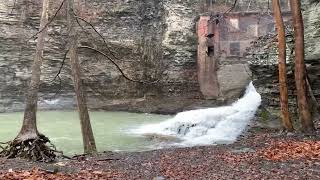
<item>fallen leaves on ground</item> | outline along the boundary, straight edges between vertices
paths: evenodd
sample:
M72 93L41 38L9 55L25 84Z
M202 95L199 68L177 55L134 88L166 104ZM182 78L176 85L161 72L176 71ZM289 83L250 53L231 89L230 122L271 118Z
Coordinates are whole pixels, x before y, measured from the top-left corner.
M0 179L13 180L82 180L87 179L85 180L104 179L121 179L123 178L121 174L116 172L112 172L94 171L81 171L78 173L71 174L61 173L49 173L45 171L35 168L29 171L9 171L6 173L0 173Z
M166 149L152 151L131 153L124 153L106 152L94 157L84 156L81 158L54 164L51 166L58 167L59 172L55 174L40 169L43 167L52 167L37 163L26 163L25 161L17 159L6 159L0 165L0 179L18 180L23 179L29 180L33 179L37 180L48 179L68 180L75 179L163 179L211 179L215 180L230 179L307 179L316 180L320 179L320 162L319 154L320 142L318 136L314 137L307 137L298 135L294 136L286 136L272 131L258 132L254 131L246 136L241 137L234 144L226 145L196 147L188 148ZM26 171L16 171L23 168L27 170L35 166L39 168Z
M298 142L291 140L287 141L282 141L273 143L273 144L265 149L263 149L260 153L263 157L269 160L276 160L274 161L282 160L299 159L320 160L320 141L311 141L313 140L298 141Z

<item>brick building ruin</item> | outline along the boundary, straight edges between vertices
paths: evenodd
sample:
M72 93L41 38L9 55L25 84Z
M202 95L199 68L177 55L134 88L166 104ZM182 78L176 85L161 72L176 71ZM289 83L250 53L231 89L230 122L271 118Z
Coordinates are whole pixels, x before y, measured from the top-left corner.
M219 64L227 62L233 64L246 62L245 58L246 49L251 46L251 42L257 39L258 37L263 36L271 32L275 31L275 26L272 13L272 9L265 11L267 12L255 11L245 11L241 10L237 11L227 12L223 6L215 7L214 4L215 0L206 0L207 12L201 15L197 24L198 46L198 79L200 86L200 90L206 99L217 99L221 94L219 86L219 81L217 77L217 69L219 68ZM283 0L281 3L284 10L283 13L285 22L290 19L289 7L289 3L287 0Z

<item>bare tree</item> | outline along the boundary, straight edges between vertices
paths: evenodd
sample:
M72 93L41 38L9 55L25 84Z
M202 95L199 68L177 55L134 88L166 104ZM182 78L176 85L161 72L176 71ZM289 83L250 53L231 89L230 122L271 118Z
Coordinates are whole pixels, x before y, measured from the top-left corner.
M302 131L307 133L311 133L315 131L315 128L313 123L309 105L308 102L307 97L306 70L304 60L304 28L302 16L301 11L301 4L300 0L290 0L291 11L292 13L294 31L295 41L295 77L297 93L297 98L299 111L299 115L301 120L302 127Z
M55 155L53 150L46 146L46 143L50 141L48 138L38 132L37 125L36 115L37 109L38 95L40 84L41 67L43 60L43 54L45 39L47 35L48 12L49 10L49 0L43 0L43 4L41 17L40 22L40 31L38 38L36 47L36 51L32 68L32 72L31 79L28 91L26 97L26 105L24 113L23 123L20 131L17 136L2 153L9 158L20 157L36 160L51 161L55 159Z
M279 0L273 0L272 3L274 14L274 18L276 23L276 27L278 35L278 63L279 77L280 95L281 115L283 127L288 131L293 131L293 126L290 117L288 107L288 93L287 82L286 61L286 46L285 33L285 29L282 16L281 14L281 10Z
M67 3L68 15L67 15L69 38L69 55L74 84L75 93L76 93L78 109L79 113L81 129L83 139L84 151L86 153L93 153L97 152L94 138L87 106L86 97L86 93L82 84L80 67L77 50L78 41L77 37L77 33L76 29L74 25L76 23L76 19L74 11L74 0L68 0Z

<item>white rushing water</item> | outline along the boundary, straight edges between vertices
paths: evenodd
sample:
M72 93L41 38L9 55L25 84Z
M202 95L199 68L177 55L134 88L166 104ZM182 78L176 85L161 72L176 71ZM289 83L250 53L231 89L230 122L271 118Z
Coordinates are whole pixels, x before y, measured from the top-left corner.
M204 109L194 110L179 113L173 118L157 124L144 125L134 130L134 134L145 135L152 134L162 136L171 136L176 137L182 141L174 145L184 146L205 145L223 143L231 143L235 141L238 136L242 133L250 121L254 116L256 111L261 103L261 96L256 91L252 83L250 83L247 88L244 96L240 99L229 106L225 106L221 107Z

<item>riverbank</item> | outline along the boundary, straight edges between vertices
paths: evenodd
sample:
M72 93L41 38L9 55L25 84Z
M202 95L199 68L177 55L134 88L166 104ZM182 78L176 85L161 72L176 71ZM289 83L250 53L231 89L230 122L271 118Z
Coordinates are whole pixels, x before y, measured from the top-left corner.
M166 115L173 115L178 113L184 111L203 108L210 108L219 106L228 105L234 102L238 98L226 100L222 99L214 100L207 100L200 97L194 96L173 96L171 97L153 97L131 98L112 99L96 98L88 98L88 106L91 111L115 111L137 113L146 113ZM76 102L74 98L57 98L59 99L47 100L40 100L38 110L45 111L54 111L61 110L66 111L66 110L70 111L77 110ZM0 113L20 112L24 112L24 99L21 103L11 104L0 104Z
M317 135L311 136L288 134L284 135L275 130L265 129L251 128L248 132L241 136L234 144L226 145L157 150L153 151L128 153L104 152L96 156L78 156L71 160L61 160L53 164L33 163L17 159L0 159L0 179L21 179L29 177L49 179L127 179L232 179L320 179L320 134L318 130Z

